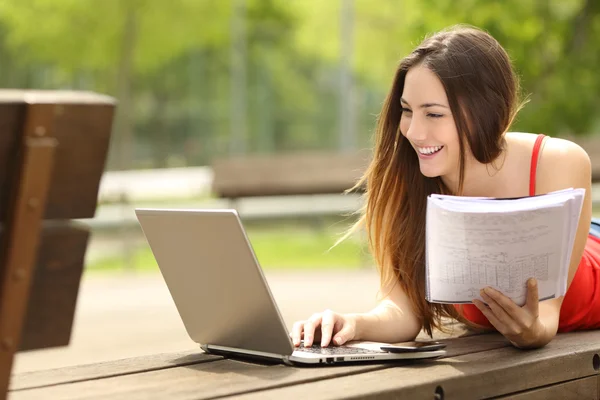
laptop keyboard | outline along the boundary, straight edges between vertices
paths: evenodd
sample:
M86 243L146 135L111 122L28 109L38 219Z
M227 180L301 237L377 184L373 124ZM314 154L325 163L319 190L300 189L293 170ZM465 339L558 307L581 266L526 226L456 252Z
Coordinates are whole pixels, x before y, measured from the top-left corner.
M299 347L295 350L298 351L307 352L315 354L332 355L364 354L376 354L385 353L385 351L377 350L371 350L362 348L339 346L322 347L316 344L310 347L306 347L301 343Z

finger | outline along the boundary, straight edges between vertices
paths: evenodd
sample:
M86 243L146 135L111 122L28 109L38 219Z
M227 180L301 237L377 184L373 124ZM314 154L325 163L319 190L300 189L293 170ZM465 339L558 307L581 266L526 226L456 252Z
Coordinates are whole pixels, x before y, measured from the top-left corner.
M522 317L522 311L520 307L511 299L499 291L489 287L483 289L482 293L486 294L490 298L500 307L505 311L505 313L511 317L511 319L518 319Z
M481 296L486 303L477 300L478 304L476 303L478 307L490 322L500 333L505 334L509 333L511 324L508 320L509 320L503 310L490 298L483 293L481 293Z
M320 325L321 321L321 314L314 314L304 325L304 347L308 347L312 346L314 337L315 329Z
M539 297L537 281L535 278L530 278L527 283L527 297L525 307L530 313L533 317L537 318L539 315Z
M476 306L485 316L488 320L499 332L503 334L505 330L504 325L494 314L492 310L488 306L478 299L474 299L473 302Z
M295 322L292 328L292 339L294 346L299 346L300 344L303 329L304 323L303 321L297 321L299 322Z
M502 306L499 305L493 297L488 296L486 292L482 290L480 294L482 298L487 304L487 306L492 312L500 323L502 323L506 329L510 328L514 323L512 316L507 313Z
M336 316L332 311L328 310L323 313L321 324L321 347L325 347L329 345L334 327Z
M340 330L335 334L333 341L334 345L342 345L353 339L355 335L354 328L352 324L345 322L342 326Z

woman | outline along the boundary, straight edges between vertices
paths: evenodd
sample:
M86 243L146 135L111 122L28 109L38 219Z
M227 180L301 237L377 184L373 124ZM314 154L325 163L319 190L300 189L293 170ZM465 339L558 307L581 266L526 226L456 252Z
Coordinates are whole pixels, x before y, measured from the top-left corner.
M496 329L518 348L544 347L559 332L600 327L600 278L600 240L590 233L591 211L591 170L589 157L580 147L569 141L532 134L507 132L522 104L519 100L519 85L506 52L494 38L479 29L467 27L455 27L428 38L401 62L379 118L373 160L361 183L367 181L366 204L358 225L366 227L371 249L380 273L383 299L370 313L342 315L329 310L294 324L291 335L295 346L304 338L304 346L311 346L320 335L322 346L342 344L350 340L365 340L394 343L413 340L423 328L430 336L433 328L441 328L441 318L450 317L474 326ZM586 192L569 268L567 292L564 297L539 302L535 279L528 280L527 303L520 307L492 287L484 289L480 295L488 304L477 301L463 306L428 303L425 299L424 274L426 197L433 193L509 198L545 193L570 187L584 188Z

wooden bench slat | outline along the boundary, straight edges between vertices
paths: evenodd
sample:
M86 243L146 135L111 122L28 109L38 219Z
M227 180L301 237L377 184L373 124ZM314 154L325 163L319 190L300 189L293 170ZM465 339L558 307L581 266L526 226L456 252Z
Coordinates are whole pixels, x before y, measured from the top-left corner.
M372 398L416 399L425 398L432 398L439 386L443 391L445 399L478 399L508 394L548 385L592 376L597 380L598 372L593 369L593 355L600 353L600 331L558 335L547 347L536 350L525 351L510 347L468 354L443 360L432 366L403 366L366 373L359 376L338 378L254 393L238 397L242 399L270 399L293 398L299 395L313 399L336 399L344 397L344 393L365 399Z
M97 204L97 195L108 151L114 107L110 104L101 102L92 106L88 104L68 104L54 105L54 114L51 127L44 127L46 134L50 131L52 136L58 141L50 188L46 204L45 219L71 219L90 218L94 216ZM0 159L7 165L0 168L0 211L5 212L10 193L7 189L14 174L14 157L19 151L18 133L22 128L27 108L25 103L12 102L6 99L0 105L0 132L6 132L0 136ZM5 221L6 215L0 215L0 221Z
M551 399L572 400L595 399L600 398L600 394L598 388L600 377L593 376L572 381L548 386L541 388L526 391L521 393L498 397L498 400L504 399L519 400L544 400Z
M112 377L159 370L221 360L221 356L213 355L204 353L200 350L192 350L174 353L165 353L105 362L61 368L23 373L14 375L11 381L10 390L14 392L22 390L79 382L87 380L95 380Z
M44 221L40 234L40 240L30 294L19 351L68 345L70 340L81 276L83 272L85 257L89 236L89 229L81 224L65 221Z
M280 365L265 365L228 359L219 361L157 371L108 378L36 389L11 391L11 399L56 398L66 399L75 398L86 392L86 398L137 399L166 398L210 398L216 396L232 396L266 388L273 388L283 385L294 385L313 381L360 374L367 372L391 368L394 364L370 364L316 368L296 368ZM448 355L453 356L509 346L508 342L498 334L458 338L448 341ZM52 380L39 375L37 380L48 382ZM17 375L13 380L21 383L21 376ZM60 374L60 370L55 370L52 375Z
M18 104L6 104L0 107L0 132L4 132L0 136L0 160L2 160L0 166L0 222L4 223L7 219L8 207L9 197L10 199L9 186L14 185L13 181L18 167L18 158L22 141L22 134L16 132L22 129L25 119L26 109Z
M318 152L249 156L214 160L212 167L214 176L212 190L219 197L231 198L261 196L317 194L328 194L341 193L354 186L367 168L370 155L367 151L347 153L332 153Z
M57 154L57 160L52 179L53 183L49 195L45 219L69 218L73 219L90 218L95 215L99 188L106 162L109 148L111 129L115 108L110 104L101 103L91 107L85 104L66 104L55 107L57 114L55 119L54 136L59 142Z
M70 384L66 384L37 389L14 391L10 391L10 400L50 398L59 398L65 400L80 398L81 393L85 393L87 399L125 399L130 400L145 399L207 399L215 397L239 395L250 391L309 382L316 379L325 379L368 372L384 368L380 365L356 366L310 369L294 368L278 365L263 365L233 360L222 360L213 362L149 372Z
M8 387L8 381L14 355L18 348L22 334L35 266L36 254L40 237L36 234L41 229L44 212L43 205L46 201L56 152L56 141L51 138L34 138L30 130L24 129L24 134L19 144L18 163L9 182L10 199L6 215L0 252L0 395L4 395ZM28 112L26 125L43 124L48 120L49 107L35 107Z

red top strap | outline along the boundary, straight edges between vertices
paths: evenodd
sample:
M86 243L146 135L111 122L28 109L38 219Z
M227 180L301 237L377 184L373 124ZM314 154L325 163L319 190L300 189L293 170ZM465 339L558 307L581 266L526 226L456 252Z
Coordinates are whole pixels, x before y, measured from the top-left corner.
M536 192L536 173L539 154L542 142L546 136L542 134L539 134L536 139L533 149L531 162L530 177L530 181L529 195L534 196Z

